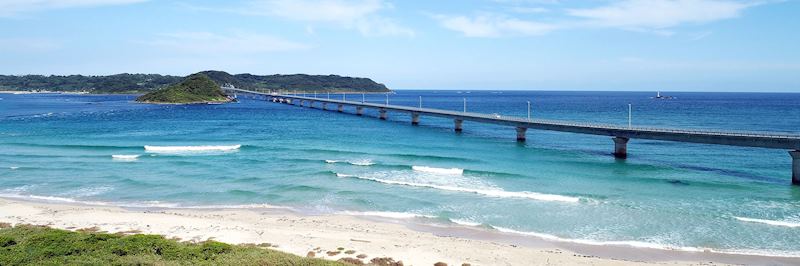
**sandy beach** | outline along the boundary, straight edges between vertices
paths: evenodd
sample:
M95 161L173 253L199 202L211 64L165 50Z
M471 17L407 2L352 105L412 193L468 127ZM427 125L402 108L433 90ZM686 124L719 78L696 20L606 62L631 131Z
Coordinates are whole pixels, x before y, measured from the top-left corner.
M201 241L209 239L235 244L248 243L270 243L278 250L306 257L311 251L317 257L333 260L365 254L365 262L374 257L390 257L401 261L406 265L431 265L443 261L449 265L461 265L465 263L472 265L689 265L740 264L788 265L799 262L795 259L703 253L659 251L626 247L601 248L550 243L530 238L501 237L474 229L462 228L441 229L434 226L411 225L397 222L376 220L344 215L302 215L283 208L265 206L245 209L128 209L119 207L22 201L17 199L0 199L0 222L15 224L33 224L71 230L95 227L100 230L110 232L137 232L175 237L189 241ZM340 248L356 251L349 254L335 251Z

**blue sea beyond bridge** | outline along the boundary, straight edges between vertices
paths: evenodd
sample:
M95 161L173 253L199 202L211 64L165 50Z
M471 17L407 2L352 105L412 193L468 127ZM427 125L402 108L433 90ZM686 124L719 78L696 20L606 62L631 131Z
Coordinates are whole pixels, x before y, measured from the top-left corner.
M383 120L387 119L389 111L410 114L411 125L418 125L421 115L452 119L454 124L454 130L460 133L463 129L463 122L468 121L514 127L516 131L516 139L521 142L526 140L527 129L545 130L605 136L611 136L614 143L613 155L617 158L623 159L627 158L627 145L630 139L643 139L708 144L787 150L792 158L792 185L800 185L800 135L780 134L775 133L673 129L624 126L527 118L468 112L394 105L373 103L363 101L353 101L314 97L239 89L228 87L221 88L228 93L239 93L260 96L269 101L314 108L318 107L327 111L329 106L336 106L337 112L344 112L344 107L354 107L356 115L363 116L365 108L376 109L379 114L379 118Z

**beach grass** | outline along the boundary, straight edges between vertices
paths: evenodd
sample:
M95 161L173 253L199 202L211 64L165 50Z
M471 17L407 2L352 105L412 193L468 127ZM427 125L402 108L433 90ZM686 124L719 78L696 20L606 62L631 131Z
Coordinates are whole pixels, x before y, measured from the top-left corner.
M238 265L347 265L338 262L302 257L253 245L232 245L214 241L207 241L199 243L182 242L157 235L134 234L130 235L104 233L93 230L70 231L31 225L18 225L14 227L6 226L0 227L0 265Z

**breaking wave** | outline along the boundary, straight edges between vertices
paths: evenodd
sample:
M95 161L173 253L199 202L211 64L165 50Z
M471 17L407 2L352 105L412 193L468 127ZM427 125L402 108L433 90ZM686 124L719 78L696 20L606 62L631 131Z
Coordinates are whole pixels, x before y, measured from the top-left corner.
M463 169L457 168L439 168L423 166L412 166L412 169L415 171L431 173L435 174L454 175L462 175L464 171Z
M402 185L406 186L430 188L449 191L463 192L472 193L488 197L505 198L523 198L544 201L569 202L579 202L581 198L558 195L537 193L526 191L507 191L499 189L485 189L467 188L441 185L417 183L413 182L400 181L366 177L336 173L337 177L344 178L355 178L393 185Z
M147 152L164 153L170 153L193 152L203 152L226 151L232 151L240 149L242 145L231 145L209 146L157 146L145 145L144 148Z
M800 222L779 221L773 220L760 219L741 217L733 217L737 220L745 222L759 223L764 224L776 226L781 226L794 228L796 227L800 227Z
M373 211L358 212L352 211L342 211L336 213L338 214L356 216L370 216L387 218L398 219L424 218L436 218L436 216L411 213L403 212L395 212Z
M351 165L360 166L371 166L376 164L370 160L366 159L364 160L345 161L335 160L325 160L325 162L329 164L346 163Z
M140 155L113 155L111 156L113 160L124 161L133 161L137 160Z

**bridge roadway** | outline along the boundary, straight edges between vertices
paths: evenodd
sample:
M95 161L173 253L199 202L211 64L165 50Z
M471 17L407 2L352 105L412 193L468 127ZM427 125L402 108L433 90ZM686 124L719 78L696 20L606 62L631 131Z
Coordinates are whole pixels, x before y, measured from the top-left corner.
M255 91L230 88L222 88L227 91L265 96L275 102L304 105L308 103L308 107L314 107L314 103L320 103L322 108L326 110L328 104L337 105L337 111L342 112L344 106L356 106L356 115L363 115L363 108L378 109L381 119L386 119L388 111L400 112L410 114L413 125L418 125L421 115L453 119L455 132L462 132L463 121L468 121L516 127L518 141L525 141L527 128L534 129L607 136L611 136L615 144L614 156L623 159L627 157L627 143L631 138L669 141L776 149L788 150L792 160L792 184L800 186L800 135L745 132L693 130L637 127L628 127L612 125L537 119L533 119L468 112L464 112L363 102L280 94L273 94Z

